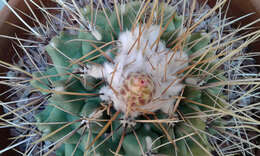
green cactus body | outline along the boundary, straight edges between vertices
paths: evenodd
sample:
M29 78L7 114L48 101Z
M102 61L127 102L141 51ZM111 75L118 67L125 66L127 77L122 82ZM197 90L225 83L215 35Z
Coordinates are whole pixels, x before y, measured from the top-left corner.
M46 139L55 142L79 128L80 129L73 133L68 139L64 139L63 143L55 153L59 156L65 156L70 155L74 150L74 155L79 156L84 154L91 155L104 156L115 155L111 152L116 152L118 145L122 144L118 154L129 156L147 155L152 154L193 156L202 155L207 155L211 152L212 148L208 141L206 132L210 134L213 130L206 131L206 121L202 118L194 118L191 116L200 115L210 115L210 107L217 108L225 107L225 103L213 96L216 95L223 96L220 87L206 87L201 89L196 82L203 81L205 86L209 84L218 82L222 80L219 70L215 70L210 73L212 75L218 75L214 79L202 70L210 70L214 65L214 63L207 62L195 65L191 71L188 69L178 76L183 76L189 71L188 77L196 83L191 86L189 82L182 92L185 98L178 101L178 114L166 113L160 110L145 113L135 116L133 120L169 120L174 116L178 118L178 122L174 123L144 122L137 122L130 126L123 126L122 121L127 117L125 112L121 111L119 115L99 137L97 137L108 123L117 111L113 106L106 103L100 99L99 94L100 89L106 84L109 83L93 77L87 73L76 73L83 67L95 64L103 65L104 63L113 61L120 51L111 51L114 47L118 46L118 43L106 44L118 40L120 33L132 29L134 25L138 28L142 24L149 22L149 16L141 16L138 23L135 23L138 16L138 11L142 11L143 4L136 2L132 2L124 5L118 5L119 11L106 12L107 18L102 10L95 10L96 14L96 22L92 30L88 31L82 27L76 35L63 32L52 39L46 49L53 63L47 70L41 73L33 73L35 79L30 83L34 88L39 89L43 94L52 93L45 110L37 115L38 128ZM158 6L158 14L163 16L157 19L152 18L152 25L161 25L163 29L167 24L167 28L161 35L160 40L168 49L174 49L178 44L173 41L177 40L180 34L181 18L174 13L174 8L161 2ZM206 34L196 33L191 33L188 38L183 43L183 49L190 57L198 53L202 54L206 51L209 40ZM153 100L151 95L155 87L151 83L147 91L141 90L145 87L131 86L130 82L126 82L130 89L127 93L123 93L126 103L130 103L129 97L133 98L135 94L142 99L134 103L138 106L146 105L148 100ZM90 7L86 7L82 12L86 20L91 20L92 16ZM208 58L206 54L205 58L195 57L187 64L193 66L199 60L202 62ZM55 132L66 124L47 124L58 122L71 122L80 120ZM146 8L147 13L152 10L152 6ZM85 123L82 128L80 128L83 118ZM118 18L118 13L121 20L121 25L119 25ZM109 107L109 111L102 111L105 107ZM96 137L98 138L92 145L91 143ZM146 82L151 78L144 78ZM124 140L120 143L123 134ZM139 96L144 94L144 98ZM97 51L97 47L102 47L98 50ZM183 84L187 83L183 80ZM197 103L201 103L198 107ZM112 24L110 25L107 20Z

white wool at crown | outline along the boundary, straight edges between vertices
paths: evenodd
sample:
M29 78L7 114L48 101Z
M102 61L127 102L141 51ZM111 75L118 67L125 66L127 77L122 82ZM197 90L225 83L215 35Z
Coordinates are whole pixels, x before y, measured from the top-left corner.
M152 25L149 27L141 26L141 30L138 24L133 32L127 31L120 33L119 38L118 50L117 55L114 60L114 64L108 62L101 66L93 65L89 67L88 74L97 78L104 78L110 85L104 86L100 91L103 95L100 96L102 100L106 101L111 100L115 109L124 112L128 111L127 110L126 102L118 95L114 92L121 88L125 79L129 74L138 72L150 75L155 85L155 94L152 101L144 106L140 106L141 110L146 110L150 112L161 110L166 113L171 111L176 100L177 99L171 96L177 96L183 88L184 86L181 81L175 73L188 65L188 57L186 52L175 52L165 47L165 45L162 41L156 42L157 39L160 33L160 27L156 25ZM137 111L133 111L128 113L132 118L137 116L141 113ZM167 88L167 91L163 93Z

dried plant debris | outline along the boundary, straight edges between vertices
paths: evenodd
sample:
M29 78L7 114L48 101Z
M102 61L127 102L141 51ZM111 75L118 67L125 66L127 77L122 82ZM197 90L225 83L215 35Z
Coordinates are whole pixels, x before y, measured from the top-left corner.
M10 69L1 79L1 84L10 85L10 89L3 93L9 97L10 101L1 103L5 110L5 114L1 115L1 128L10 128L14 136L12 144L4 149L0 149L0 154L10 150L14 150L23 155L54 155L61 156L73 155L77 156L86 155L100 156L119 155L129 156L138 155L148 156L199 155L255 155L255 150L259 148L259 114L258 91L259 77L257 67L253 58L258 53L250 53L246 47L260 37L260 30L246 34L240 33L250 28L253 23L239 28L232 28L231 24L251 15L246 15L237 19L227 18L221 9L227 0L219 0L213 8L192 0L170 1L118 1L84 0L59 0L56 7L50 8L38 6L42 13L45 20L41 23L36 19L37 27L28 27L28 31L32 34L26 41L17 37L13 38L14 42L13 49L15 53L13 65L0 60L0 65ZM49 12L55 10L55 14Z

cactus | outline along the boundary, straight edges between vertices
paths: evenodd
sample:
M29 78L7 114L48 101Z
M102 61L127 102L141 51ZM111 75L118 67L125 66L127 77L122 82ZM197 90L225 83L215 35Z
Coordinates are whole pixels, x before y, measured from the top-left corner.
M115 155L133 156L142 155L149 156L196 155L210 155L214 151L218 150L210 140L220 134L221 127L225 127L229 122L220 116L228 115L248 122L259 123L255 120L231 111L228 97L224 92L224 87L230 82L223 67L224 60L237 56L235 49L232 54L225 51L217 52L221 47L217 42L211 41L211 33L195 32L193 26L183 26L185 16L176 14L175 8L165 3L156 1L152 3L134 1L123 4L115 4L113 11L109 11L104 8L100 9L88 6L78 9L82 23L75 33L63 31L53 37L45 48L45 49L52 62L42 71L33 72L30 82L33 92L39 92L48 100L44 110L36 114L36 125L41 134L41 138L35 142L50 141L55 144L45 155L49 154L55 150L57 156L82 155L110 156ZM95 24L90 21L95 20Z

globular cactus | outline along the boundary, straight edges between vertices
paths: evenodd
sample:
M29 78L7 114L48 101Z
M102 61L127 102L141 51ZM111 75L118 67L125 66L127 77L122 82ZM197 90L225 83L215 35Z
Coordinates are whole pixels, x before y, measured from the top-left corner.
M176 15L173 7L161 3L153 9L153 5L142 10L141 3L137 2L133 2L118 6L119 10L105 15L103 10L97 10L96 25L89 31L82 29L74 35L63 32L51 40L46 49L54 64L43 73L34 73L34 79L31 83L35 88L40 90L44 94L50 94L48 105L45 110L37 115L39 123L83 121L67 125L38 124L38 128L43 132L43 137L54 142L64 138L64 142L57 154L70 155L75 148L75 155L81 155L85 152L89 155L114 155L113 152L125 155L147 155L152 154L157 155L161 154L168 155L206 155L210 153L212 148L207 139L206 131L206 122L199 118L187 118L189 114L204 114L204 110L210 110L207 106L215 108L224 107L220 100L213 100L214 93L222 94L218 87L199 89L198 82L204 80L204 86L214 81L215 83L223 81L220 69L211 72L215 77L201 72L213 66L214 62L207 61L209 54L214 52L206 52L209 41L207 34L197 33L189 33L185 40L181 37L180 25L182 17ZM91 7L85 7L82 12L86 19L91 19ZM138 16L138 10L146 12L147 16ZM196 53L202 53L194 58L190 57ZM190 81L196 81L196 84L186 84ZM206 106L198 106L197 103L202 103ZM156 17L155 9L157 13L160 17ZM180 93L185 99L181 98Z
M46 70L33 73L30 83L34 91L39 91L48 100L44 110L36 115L37 127L43 135L36 143L46 140L54 142L54 146L45 154L47 155L56 149L56 156L82 155L105 156L115 155L136 156L142 155L149 156L184 156L211 155L212 151L218 150L210 140L219 134L220 127L224 127L228 122L220 116L229 115L248 121L256 121L252 119L247 119L230 111L229 99L224 93L223 89L228 80L223 69L223 61L236 54L221 51L218 43L211 40L211 33L195 32L195 26L183 15L177 15L175 8L165 3L156 1L152 3L134 1L124 4L115 4L113 11L87 6L78 10L81 17L82 24L74 33L65 31L52 38L45 48L51 61Z

